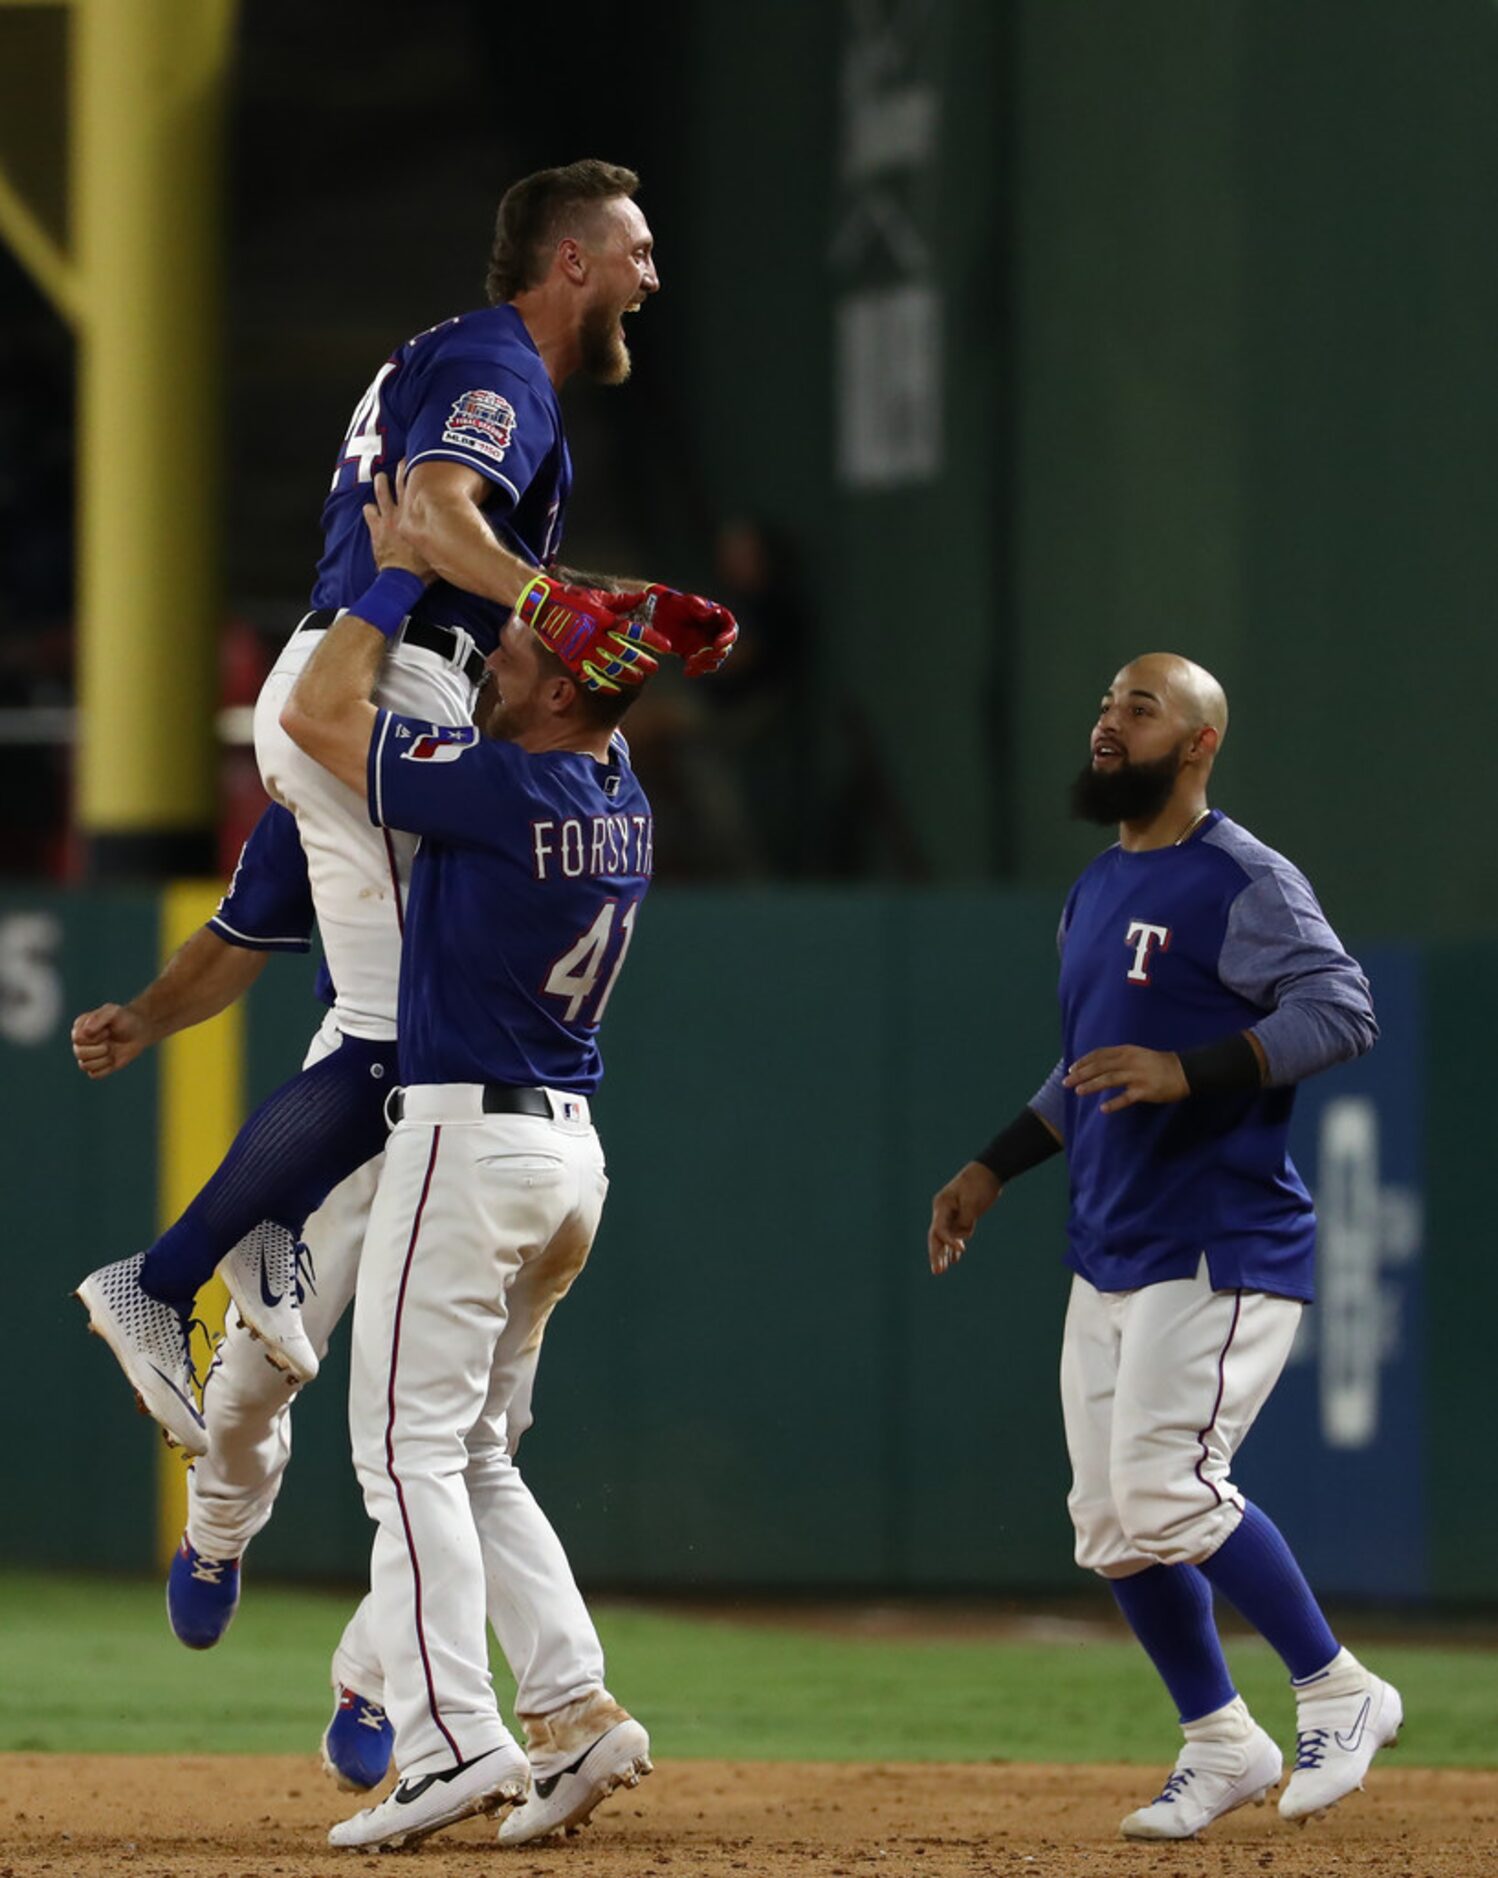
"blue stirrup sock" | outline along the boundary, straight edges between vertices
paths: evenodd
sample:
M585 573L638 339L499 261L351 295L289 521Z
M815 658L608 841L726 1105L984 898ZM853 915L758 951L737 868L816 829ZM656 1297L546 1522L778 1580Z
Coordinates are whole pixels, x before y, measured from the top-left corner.
M148 1296L185 1307L228 1252L261 1221L277 1223L297 1240L306 1220L335 1186L383 1149L386 1137L383 1102L397 1082L397 1043L344 1037L336 1050L274 1091L245 1122L218 1168L178 1220L154 1243L145 1256L140 1282Z
M1194 1566L1186 1565L1154 1565L1132 1576L1108 1581L1122 1613L1151 1660L1177 1706L1180 1721L1185 1724L1224 1708L1237 1694L1224 1657L1213 1614L1212 1587Z
M1196 1568L1278 1652L1295 1680L1310 1677L1327 1666L1339 1653L1339 1645L1285 1539L1274 1524L1258 1507L1246 1502L1243 1519L1227 1540Z

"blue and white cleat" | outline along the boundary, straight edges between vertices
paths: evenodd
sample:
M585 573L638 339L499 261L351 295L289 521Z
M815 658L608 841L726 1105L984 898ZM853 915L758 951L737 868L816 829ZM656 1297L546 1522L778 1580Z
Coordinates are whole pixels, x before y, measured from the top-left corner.
M1277 1745L1252 1719L1241 1698L1237 1698L1213 1715L1187 1725L1188 1737L1159 1795L1149 1804L1126 1817L1121 1824L1121 1836L1133 1840L1190 1840L1222 1816L1243 1806L1263 1802L1282 1776L1283 1758Z
M168 1618L174 1634L186 1647L199 1650L214 1647L227 1630L237 1609L240 1595L240 1559L213 1559L195 1550L185 1532L168 1573L166 1596Z
M320 1361L303 1325L300 1307L304 1293L304 1246L283 1226L269 1220L258 1225L235 1245L217 1267L245 1329L263 1344L267 1359L299 1385L315 1380Z
M382 1706L340 1683L337 1688L337 1705L322 1740L322 1759L324 1767L342 1791L365 1792L379 1785L389 1770L394 1740L393 1729Z
M1325 1810L1361 1787L1376 1752L1395 1745L1403 1720L1402 1700L1396 1688L1370 1673L1345 1648L1321 1674L1297 1685L1297 1752L1294 1770L1278 1805L1281 1817L1301 1822Z
M139 1281L145 1254L139 1253L92 1271L74 1291L89 1313L89 1328L106 1342L118 1360L143 1409L157 1420L170 1442L196 1457L207 1453L207 1427L198 1404L195 1372L189 1348L190 1314L146 1294Z

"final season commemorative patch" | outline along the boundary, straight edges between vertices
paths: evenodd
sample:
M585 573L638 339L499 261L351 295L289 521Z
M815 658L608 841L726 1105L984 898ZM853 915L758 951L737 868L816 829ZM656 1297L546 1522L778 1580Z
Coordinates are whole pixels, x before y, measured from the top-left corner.
M409 747L401 751L401 760L445 763L456 761L479 741L479 732L476 726L435 726L413 737Z
M512 439L517 422L515 410L503 396L489 389L475 389L464 393L453 404L443 432L443 441L478 452L496 461L503 459Z

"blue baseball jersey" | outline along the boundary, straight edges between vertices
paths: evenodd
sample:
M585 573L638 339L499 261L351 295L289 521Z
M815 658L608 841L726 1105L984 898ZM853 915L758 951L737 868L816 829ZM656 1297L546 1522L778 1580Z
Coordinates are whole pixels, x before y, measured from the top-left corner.
M206 925L230 944L253 950L305 953L310 950L314 911L305 856L294 816L278 803L268 804L243 846L229 887ZM326 1005L335 1002L332 984L325 961L319 967L315 993Z
M1313 1296L1314 1207L1287 1149L1295 1081L1369 1048L1378 1036L1367 981L1328 923L1306 878L1282 857L1216 811L1180 846L1140 852L1111 847L1084 870L1066 902L1059 935L1063 1059L1031 1104L1063 1137L1071 1180L1068 1263L1102 1291L1116 1291L1194 1275L1204 1253L1214 1288L1254 1290L1308 1300ZM1080 1097L1060 1087L1064 1068L1094 1049L1124 1045L1183 1052L1240 1031L1252 1031L1266 1052L1271 1082L1263 1090L1100 1112L1108 1094Z
M310 600L315 609L353 605L376 575L362 512L378 469L393 475L402 457L410 468L429 460L455 461L479 472L491 486L482 510L498 538L518 557L542 568L556 559L573 474L555 390L518 311L503 304L457 316L408 341L386 361L356 407L342 446L321 520L326 544ZM419 600L412 617L466 628L484 653L492 650L509 609L438 581Z
M474 727L436 726L380 711L371 740L366 774L371 821L420 835L405 914L398 1010L401 1079L405 1084L497 1082L590 1094L602 1077L598 1030L628 949L653 866L653 820L621 738L614 737L608 764L569 750L533 754L501 739L484 739Z

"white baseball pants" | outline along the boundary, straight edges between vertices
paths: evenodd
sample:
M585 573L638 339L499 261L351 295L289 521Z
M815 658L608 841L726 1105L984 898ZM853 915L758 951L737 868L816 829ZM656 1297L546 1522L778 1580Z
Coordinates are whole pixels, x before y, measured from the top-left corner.
M291 1409L295 1396L284 1373L267 1362L262 1347L241 1327L232 1312L205 1389L204 1410L210 1448L189 1470L187 1534L195 1549L211 1558L238 1558L270 1518L291 1453ZM320 1359L354 1292L359 1259L379 1169L377 1158L341 1182L307 1221L303 1235L311 1257L313 1283L302 1305L303 1325ZM334 1013L330 1011L303 1060L305 1069L336 1050L340 1036Z
M443 1771L507 1742L488 1668L485 1606L518 1684L517 1712L542 1715L603 1687L603 1653L560 1542L512 1462L512 1417L529 1417L529 1381L548 1317L586 1262L608 1188L602 1150L578 1098L555 1098L554 1118L568 1101L575 1119L483 1115L476 1085L431 1085L404 1091L404 1116L390 1137L364 1251L354 1319L350 1420L355 1463L376 1532L372 1570L373 1614L399 1771L412 1778Z
M336 1018L344 1034L380 1040L395 1037L401 933L415 837L371 825L364 795L349 788L298 748L280 727L279 716L296 680L323 634L298 631L291 636L260 692L255 711L255 744L262 780L269 794L295 814L307 864L320 935L337 995ZM435 652L400 644L389 653L376 700L396 712L440 724L470 723L475 690L458 667ZM472 645L465 634L458 635L464 652Z
M1130 1576L1154 1564L1200 1563L1218 1549L1242 1520L1243 1500L1228 1475L1232 1458L1267 1400L1287 1360L1304 1307L1299 1301L1248 1291L1213 1291L1204 1257L1194 1279L1161 1282L1128 1292L1105 1293L1074 1275L1063 1340L1060 1377L1064 1422L1074 1481L1068 1499L1079 1565L1111 1579Z

